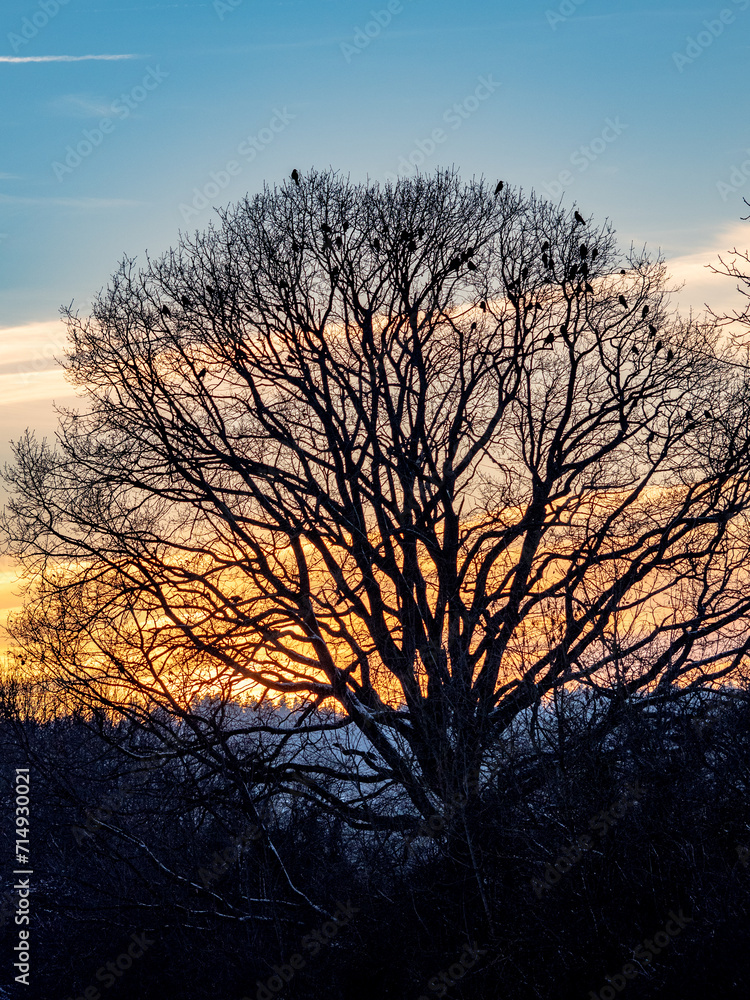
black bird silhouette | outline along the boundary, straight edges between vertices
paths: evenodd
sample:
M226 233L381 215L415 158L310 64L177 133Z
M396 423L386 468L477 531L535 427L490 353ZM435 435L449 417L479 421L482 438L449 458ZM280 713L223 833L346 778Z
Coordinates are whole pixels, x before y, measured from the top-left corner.
M657 331L656 327L653 324L649 324L650 338L651 340L656 335Z
M560 332L564 335L568 332L567 324L561 324L560 328Z
M626 273L627 273L625 269L621 269L620 272L621 275L626 275Z
M525 265L522 269L521 274L522 279L525 280L528 278L529 272L529 267Z
M575 264L571 266L569 274L571 279L575 278L578 272L578 265Z
M592 260L596 258L598 255L598 250L597 248L593 248L591 252L591 256Z
M476 322L472 322L470 329L471 331L475 331L477 327L477 323Z
M191 307L191 301L187 296L183 295L181 299L181 301L183 308L187 309Z
M549 258L548 258L546 253L542 253L542 261L545 268L549 266Z
M554 338L554 334L551 330L550 332L547 336L544 341L544 343L548 344L552 344L554 342L555 336Z
M580 266L580 272L584 277L588 277L589 270L587 262L584 260Z
M668 361L672 361L674 357L674 353L672 349L669 349L667 355L667 359Z
M203 379L204 377L207 373L207 369L203 368L198 374L198 376L197 376L199 380Z
M712 418L712 414L708 409L704 410L704 416L707 420Z
M209 296L213 296L214 292L214 290L211 286L207 285L206 286L206 292L207 292Z
M649 435L648 434L647 442L649 443L653 441L655 439L656 435L654 431L651 431Z
M588 293L593 294L594 290L592 286L587 282L585 284L585 293Z
M582 244L579 249L579 253L581 257L585 259L588 255L588 249L586 245Z
M347 221L343 221L342 226L344 232L346 232L350 227L350 223Z
M326 223L324 222L325 223L321 223L321 230L323 233L330 234L332 231L331 227Z
M423 238L425 234L425 230L423 227L419 227L418 232L418 238L422 239Z
M477 267L473 262L469 261L467 265L468 269L471 271L478 271Z
M291 177L294 182L298 187L300 183L300 176L296 168L292 170Z
M279 287L283 289L287 289L289 287L288 282L284 279L280 279L278 283Z
M486 303L484 300L480 301L480 308L484 313L486 310Z
M661 349L663 345L663 341L660 339L656 342L655 347L655 352L657 352Z
M633 354L637 356L639 355L639 350L637 346L633 346L632 351Z
M172 316L171 312L168 307L169 306L164 305L161 310L163 316L167 317L168 318Z
M503 190L504 186L504 182L502 180L497 183L494 194L496 196Z
M626 310L628 307L627 301L624 296L625 295L620 295L618 299L618 301Z
M577 224L585 224L585 220L584 219L581 215L579 211L575 210L574 217Z
M341 236L337 236L335 239L336 245L340 248L344 247L343 246L343 240Z
M373 241L373 247L377 253L381 250L381 246L380 242L378 238L374 238Z
M408 248L410 252L415 252L417 249L417 244L413 239L409 241ZM474 265L469 265L472 266Z
M401 234L401 238L404 242L408 242L412 237L410 232L406 230L404 230Z
M542 252L547 251L550 249L550 245L548 241L544 241L541 247Z

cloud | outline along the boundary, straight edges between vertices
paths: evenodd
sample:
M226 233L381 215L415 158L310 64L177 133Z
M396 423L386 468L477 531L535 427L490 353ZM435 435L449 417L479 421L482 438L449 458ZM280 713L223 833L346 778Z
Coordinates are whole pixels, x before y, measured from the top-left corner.
M750 244L750 224L735 223L728 226L718 232L703 249L675 258L667 258L667 266L674 283L685 283L685 287L676 293L675 299L679 311L686 314L692 307L693 312L704 313L707 303L717 313L722 314L743 306L746 302L737 290L735 281L725 276L714 274L707 265L718 265L720 254L726 262L730 260L729 251L735 248L743 252Z
M101 118L109 116L112 112L112 103L100 97L83 93L61 95L51 102L51 106L58 114L82 118Z
M102 209L143 206L145 202L134 200L111 198L110 199L89 197L71 198L61 198L25 197L0 194L0 204L14 204L48 206L55 206L86 209Z
M141 59L147 57L137 54L91 54L79 56L65 55L41 56L27 56L23 57L9 56L0 56L0 63L35 63L58 62L72 62L94 60L103 60L107 61L118 60Z

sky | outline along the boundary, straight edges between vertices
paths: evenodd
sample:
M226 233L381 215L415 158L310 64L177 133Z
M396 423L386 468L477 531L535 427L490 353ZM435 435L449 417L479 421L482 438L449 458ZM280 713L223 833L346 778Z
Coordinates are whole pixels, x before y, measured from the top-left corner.
M465 178L485 175L574 205L597 222L611 219L622 243L664 252L676 282L687 282L677 301L681 308L730 308L739 298L731 281L705 271L721 252L750 245L750 208L750 126L747 115L750 0L666 4L652 0L539 0L448 3L444 0L212 0L168 3L146 0L3 0L0 16L0 353L0 464L10 458L9 441L30 427L52 436L56 420L52 402L71 406L75 401L58 362L66 343L58 307L72 302L84 313L124 256L158 255L176 242L180 231L203 229L219 207L288 177L291 170L333 167L356 181L382 181L454 164ZM0 563L0 608L15 605L7 564Z

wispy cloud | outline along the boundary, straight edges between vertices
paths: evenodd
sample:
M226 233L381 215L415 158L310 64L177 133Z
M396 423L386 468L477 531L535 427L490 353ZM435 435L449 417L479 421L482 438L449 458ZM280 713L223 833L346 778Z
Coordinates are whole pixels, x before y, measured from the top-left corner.
M0 56L0 63L35 63L58 62L73 62L94 60L105 61L137 59L145 58L145 56L134 54L89 54L80 56L64 55L42 56L26 56L22 57L12 56Z
M83 118L101 118L112 114L112 104L104 98L89 94L65 94L58 97L51 102L51 106L55 112L62 115Z
M92 197L62 198L29 197L0 194L0 204L14 204L48 206L57 206L70 208L93 209L123 208L141 206L147 203L141 201L116 198L96 198Z

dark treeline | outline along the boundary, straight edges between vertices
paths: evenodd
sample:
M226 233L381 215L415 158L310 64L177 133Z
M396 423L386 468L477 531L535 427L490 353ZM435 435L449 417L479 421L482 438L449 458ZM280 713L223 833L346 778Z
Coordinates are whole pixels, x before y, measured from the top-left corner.
M172 722L172 752L148 728L88 714L36 720L29 716L28 691L9 683L4 690L2 740L3 782L9 788L15 765L31 766L35 998L118 996L138 998L270 997L392 998L449 997L581 998L626 983L629 997L745 996L750 979L750 804L750 703L746 689L734 688L660 707L624 703L612 732L598 739L598 714L612 709L575 694L530 714L495 750L493 765L474 778L467 802L457 801L453 817L471 809L476 830L473 865L461 864L461 851L447 852L442 817L416 821L410 835L352 829L309 801L301 780L295 794L256 777L270 743L262 732L233 735L230 748L252 793L244 806L232 769L194 751L180 754L180 733ZM299 710L254 704L222 706L228 729L289 726L290 738L273 736L276 747L290 741ZM684 922L667 947L633 958L633 948L662 932L672 913ZM148 947L125 973L107 973L107 964L125 951L134 936ZM2 908L3 951L16 941L8 878ZM315 750L319 760L338 751L328 733ZM4 857L13 852L11 826L3 825ZM3 983L7 996L25 996L24 987ZM620 975L630 961L638 977ZM288 964L296 954L305 961L300 969ZM277 991L279 971L289 980Z

